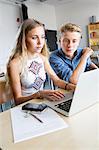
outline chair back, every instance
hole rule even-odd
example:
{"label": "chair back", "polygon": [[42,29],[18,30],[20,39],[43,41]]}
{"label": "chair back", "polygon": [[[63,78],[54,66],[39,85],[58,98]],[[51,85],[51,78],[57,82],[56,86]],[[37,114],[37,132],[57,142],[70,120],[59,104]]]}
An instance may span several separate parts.
{"label": "chair back", "polygon": [[[3,78],[0,78],[0,104],[2,107],[2,111],[6,110],[6,103],[9,103],[11,106],[8,108],[12,107],[13,96],[11,91],[9,87],[6,86],[6,80],[3,76]],[[7,107],[8,107],[8,106],[7,105]]]}

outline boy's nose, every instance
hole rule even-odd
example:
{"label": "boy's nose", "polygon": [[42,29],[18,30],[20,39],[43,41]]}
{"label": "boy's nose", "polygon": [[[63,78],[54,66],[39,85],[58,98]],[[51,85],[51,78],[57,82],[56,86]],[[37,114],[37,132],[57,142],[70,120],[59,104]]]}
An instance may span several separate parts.
{"label": "boy's nose", "polygon": [[68,46],[72,46],[73,42],[72,44],[72,41],[69,41],[68,44]]}

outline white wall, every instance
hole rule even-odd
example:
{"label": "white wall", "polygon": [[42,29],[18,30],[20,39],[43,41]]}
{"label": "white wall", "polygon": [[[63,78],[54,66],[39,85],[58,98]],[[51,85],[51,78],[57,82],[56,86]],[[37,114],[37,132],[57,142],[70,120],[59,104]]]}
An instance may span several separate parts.
{"label": "white wall", "polygon": [[[89,23],[89,17],[94,16],[92,15],[96,16],[97,21],[99,21],[99,4],[98,0],[86,0],[86,2],[81,2],[80,0],[76,0],[79,2],[73,1],[70,3],[66,4],[55,7],[50,5],[46,5],[42,3],[38,2],[30,3],[26,3],[26,4],[28,8],[28,14],[30,18],[34,18],[40,21],[45,24],[46,28],[49,29],[54,30],[59,29],[59,28],[63,23],[72,22],[82,26],[83,33],[83,38],[81,42],[81,46],[83,47],[87,46],[87,26]],[[17,18],[20,18],[20,7],[16,5],[4,3],[0,1],[0,66],[1,64],[5,65],[10,52],[10,48],[11,48],[15,40],[15,37],[17,33],[19,24],[16,21]],[[90,1],[93,1],[91,4]]]}
{"label": "white wall", "polygon": [[40,2],[35,2],[33,3],[26,3],[26,4],[28,8],[28,14],[29,18],[33,18],[38,20],[45,24],[46,29],[48,29],[51,30],[49,29],[56,30],[57,29],[56,22],[56,20],[55,7],[50,5],[44,4]]}
{"label": "white wall", "polygon": [[0,2],[0,65],[6,66],[4,65],[6,65],[8,56],[10,52],[10,47],[11,49],[13,42],[14,44],[16,34],[18,29],[18,25],[19,25],[16,20],[19,16],[20,18],[20,15],[19,6],[14,5]]}
{"label": "white wall", "polygon": [[[18,30],[19,23],[16,22],[17,18],[20,18],[21,20],[21,9],[19,5],[15,5],[14,3],[9,3],[0,1],[0,67],[3,66],[5,72],[5,70],[7,61],[9,56],[17,34]],[[30,18],[34,18],[40,21],[45,24],[46,29],[50,29],[55,30],[56,28],[56,21],[55,10],[54,6],[48,5],[43,5],[43,4],[39,2],[36,2],[32,3],[26,3],[26,4],[28,8],[28,14]]]}
{"label": "white wall", "polygon": [[87,30],[87,26],[89,23],[89,18],[94,15],[95,17],[96,15],[96,19],[99,23],[99,1],[95,0],[87,0],[84,2],[79,1],[81,2],[77,1],[79,2],[74,1],[71,3],[66,4],[62,5],[59,6],[55,8],[56,12],[57,28],[58,30],[62,24],[70,22],[75,23],[81,26],[81,27],[83,31],[83,39],[81,41],[80,46],[83,47],[87,46],[88,45]]}

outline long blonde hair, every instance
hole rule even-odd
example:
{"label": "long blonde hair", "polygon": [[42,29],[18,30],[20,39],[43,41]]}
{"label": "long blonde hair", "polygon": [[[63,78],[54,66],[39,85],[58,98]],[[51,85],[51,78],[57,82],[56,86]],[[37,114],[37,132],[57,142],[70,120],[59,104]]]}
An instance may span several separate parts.
{"label": "long blonde hair", "polygon": [[[21,62],[22,67],[21,74],[23,71],[24,67],[27,60],[27,51],[26,40],[26,36],[30,30],[34,29],[35,28],[40,26],[44,28],[44,32],[45,31],[45,27],[44,24],[43,24],[40,22],[36,20],[32,19],[29,19],[25,20],[22,24],[19,34],[18,38],[16,39],[16,43],[15,47],[12,51],[7,64],[7,72],[6,77],[8,84],[10,80],[9,75],[9,65],[11,61],[12,60],[17,57],[19,57],[19,58]],[[48,48],[46,43],[46,39],[43,47],[41,51],[41,54],[47,57],[49,56]]]}
{"label": "long blonde hair", "polygon": [[[27,55],[27,51],[26,42],[25,38],[28,32],[33,29],[37,27],[42,26],[44,29],[45,30],[44,24],[43,24],[40,22],[36,20],[32,19],[28,19],[24,21],[21,27],[21,30],[19,35],[17,39],[16,46],[12,51],[12,53],[9,59],[8,63],[9,65],[9,62],[13,59],[18,56],[24,59],[25,59],[25,58]],[[45,43],[41,52],[41,54],[48,57],[48,50],[47,45],[45,40]]]}

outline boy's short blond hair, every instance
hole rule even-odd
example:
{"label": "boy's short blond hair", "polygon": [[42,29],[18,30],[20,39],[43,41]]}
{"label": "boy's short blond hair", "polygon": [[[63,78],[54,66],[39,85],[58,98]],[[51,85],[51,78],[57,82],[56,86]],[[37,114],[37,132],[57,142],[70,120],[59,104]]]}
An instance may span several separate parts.
{"label": "boy's short blond hair", "polygon": [[68,31],[73,32],[77,32],[81,34],[81,38],[82,36],[82,32],[81,27],[75,24],[70,23],[66,23],[68,24],[63,25],[60,29],[59,31],[61,35],[62,34]]}

